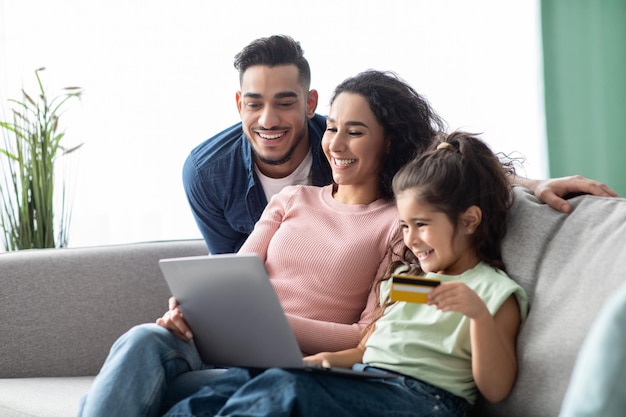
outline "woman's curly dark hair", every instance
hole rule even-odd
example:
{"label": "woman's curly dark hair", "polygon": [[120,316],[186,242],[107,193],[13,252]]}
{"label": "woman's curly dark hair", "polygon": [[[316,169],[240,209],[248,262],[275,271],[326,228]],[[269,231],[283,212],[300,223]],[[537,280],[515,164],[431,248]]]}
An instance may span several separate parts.
{"label": "woman's curly dark hair", "polygon": [[345,80],[336,87],[331,100],[331,105],[339,94],[346,92],[360,95],[366,99],[370,108],[377,120],[382,126],[385,134],[390,140],[390,150],[382,164],[380,183],[381,194],[386,198],[393,198],[392,181],[397,171],[404,165],[427,148],[434,136],[445,130],[445,123],[433,110],[427,100],[418,93],[395,73],[387,71],[367,70]]}

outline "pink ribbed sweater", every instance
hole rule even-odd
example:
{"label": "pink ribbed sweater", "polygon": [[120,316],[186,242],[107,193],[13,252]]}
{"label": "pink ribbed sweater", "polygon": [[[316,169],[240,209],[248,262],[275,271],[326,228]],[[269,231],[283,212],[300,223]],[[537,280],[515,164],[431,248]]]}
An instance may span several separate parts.
{"label": "pink ribbed sweater", "polygon": [[396,206],[393,202],[380,199],[368,205],[350,205],[342,204],[332,199],[332,185],[327,187],[299,186],[288,186],[272,198],[250,236],[241,249],[239,253],[257,253],[264,261],[274,287],[295,333],[303,353],[311,354],[323,351],[336,351],[356,346],[360,338],[362,329],[367,325],[376,302],[372,289],[374,279],[384,273],[387,265],[386,251],[390,240],[398,226]]}

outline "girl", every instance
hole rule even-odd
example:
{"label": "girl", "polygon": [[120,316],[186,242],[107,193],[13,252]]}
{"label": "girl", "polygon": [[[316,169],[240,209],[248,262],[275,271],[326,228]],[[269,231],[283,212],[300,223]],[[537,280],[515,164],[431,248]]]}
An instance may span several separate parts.
{"label": "girl", "polygon": [[[393,181],[404,246],[400,260],[391,263],[387,273],[376,285],[380,303],[378,318],[369,328],[358,347],[336,352],[325,352],[307,357],[306,361],[323,365],[373,370],[394,374],[392,378],[370,379],[351,379],[330,375],[271,368],[259,374],[235,368],[202,390],[204,413],[192,415],[319,416],[400,416],[462,416],[469,411],[479,392],[489,401],[496,402],[507,396],[513,385],[517,369],[515,341],[520,324],[527,312],[527,298],[522,288],[504,274],[500,253],[500,242],[505,234],[507,211],[511,201],[511,194],[505,173],[498,159],[482,141],[465,133],[457,132],[445,138],[438,138],[429,150],[400,170]],[[426,304],[390,300],[391,276],[400,273],[417,274],[442,281],[430,293]],[[220,395],[219,385],[236,387],[235,391]],[[173,412],[172,416],[189,415]]]}

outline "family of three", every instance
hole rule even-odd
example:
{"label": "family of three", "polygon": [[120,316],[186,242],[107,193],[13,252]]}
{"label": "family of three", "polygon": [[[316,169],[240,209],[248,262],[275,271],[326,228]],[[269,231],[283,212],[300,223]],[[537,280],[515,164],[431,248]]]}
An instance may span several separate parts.
{"label": "family of three", "polygon": [[[81,405],[80,416],[126,415],[137,416],[263,415],[430,415],[436,409],[443,415],[464,415],[479,393],[492,402],[506,397],[516,377],[515,337],[528,308],[524,291],[504,274],[499,245],[506,231],[506,214],[511,201],[510,182],[517,181],[531,187],[555,208],[566,204],[560,197],[571,191],[613,194],[604,184],[576,177],[534,182],[516,176],[504,166],[482,141],[461,131],[446,135],[444,123],[420,94],[391,72],[366,71],[344,81],[335,89],[327,119],[315,114],[318,93],[310,89],[310,71],[299,44],[284,35],[255,40],[235,57],[241,79],[236,98],[242,121],[196,148],[185,163],[184,183],[193,212],[211,253],[234,252],[258,254],[264,262],[306,360],[330,366],[366,368],[392,373],[394,378],[357,380],[278,369],[258,370],[234,368],[189,390],[193,393],[170,408],[162,405],[169,384],[181,374],[212,367],[201,362],[193,344],[193,336],[175,302],[156,324],[138,325],[119,338]],[[428,304],[389,301],[390,276],[396,271],[437,276],[443,283],[430,293]]]}

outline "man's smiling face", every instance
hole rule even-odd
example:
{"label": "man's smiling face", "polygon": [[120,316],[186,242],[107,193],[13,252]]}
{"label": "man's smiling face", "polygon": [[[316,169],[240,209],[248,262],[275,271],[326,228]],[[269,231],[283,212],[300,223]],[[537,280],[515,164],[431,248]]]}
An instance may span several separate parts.
{"label": "man's smiling face", "polygon": [[288,175],[297,167],[307,154],[309,147],[307,127],[307,119],[313,117],[317,102],[317,94],[314,90],[310,92],[305,90],[299,82],[298,71],[296,65],[284,65],[272,67],[257,65],[249,68],[244,72],[241,82],[241,90],[237,94],[237,104],[244,131],[255,152],[255,161],[263,173],[271,177],[277,177]]}

